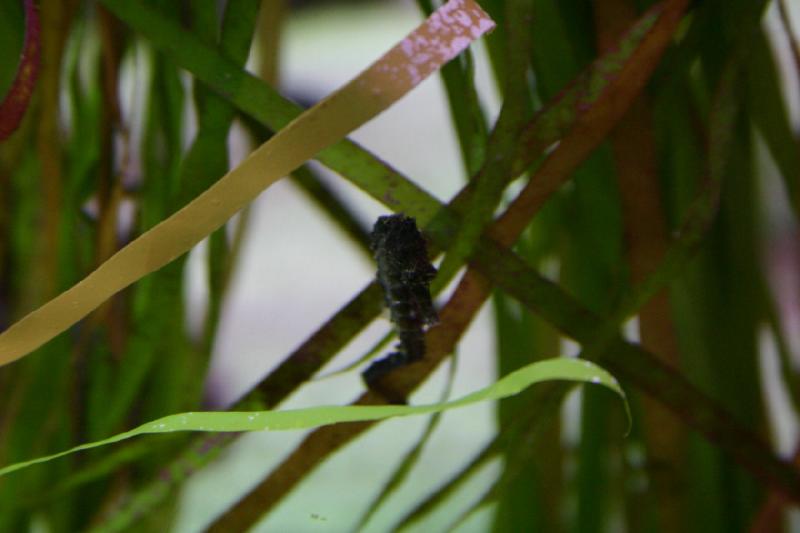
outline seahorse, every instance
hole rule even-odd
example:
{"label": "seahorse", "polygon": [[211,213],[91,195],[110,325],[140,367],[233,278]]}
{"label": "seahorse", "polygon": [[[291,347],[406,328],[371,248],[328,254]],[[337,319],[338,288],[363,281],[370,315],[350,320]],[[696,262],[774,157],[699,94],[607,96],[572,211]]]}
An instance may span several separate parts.
{"label": "seahorse", "polygon": [[399,214],[379,217],[371,233],[371,246],[377,265],[377,280],[383,289],[386,304],[390,311],[390,318],[397,332],[399,339],[396,350],[384,358],[374,362],[362,375],[370,388],[375,382],[393,369],[422,359],[425,354],[425,334],[427,327],[436,323],[438,318],[430,293],[430,284],[437,272],[428,259],[425,240],[418,228],[414,218]]}

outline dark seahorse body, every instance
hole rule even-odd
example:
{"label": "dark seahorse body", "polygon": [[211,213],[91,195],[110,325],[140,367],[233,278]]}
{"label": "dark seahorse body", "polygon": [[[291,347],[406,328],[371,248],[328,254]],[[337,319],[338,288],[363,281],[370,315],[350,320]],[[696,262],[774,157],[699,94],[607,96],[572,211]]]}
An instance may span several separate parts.
{"label": "dark seahorse body", "polygon": [[369,387],[394,368],[408,364],[423,358],[425,354],[425,332],[427,327],[438,322],[438,317],[432,302],[429,287],[436,274],[436,270],[429,262],[425,240],[417,227],[414,219],[401,214],[379,217],[374,227],[371,237],[371,246],[377,265],[377,279],[384,291],[386,304],[390,311],[390,318],[396,329],[399,339],[396,351],[373,363],[362,375]]}

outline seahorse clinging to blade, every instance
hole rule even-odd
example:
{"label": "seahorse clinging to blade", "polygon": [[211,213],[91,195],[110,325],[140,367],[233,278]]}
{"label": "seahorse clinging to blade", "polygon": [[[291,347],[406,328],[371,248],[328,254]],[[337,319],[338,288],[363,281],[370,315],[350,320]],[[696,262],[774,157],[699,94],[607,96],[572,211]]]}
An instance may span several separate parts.
{"label": "seahorse clinging to blade", "polygon": [[377,279],[384,291],[385,300],[400,341],[395,352],[372,364],[363,374],[365,381],[370,385],[394,368],[419,360],[425,356],[425,333],[427,326],[434,324],[439,320],[432,302],[429,287],[437,271],[429,262],[425,241],[413,218],[400,214],[380,217],[376,222],[371,237],[371,245],[377,264]]}

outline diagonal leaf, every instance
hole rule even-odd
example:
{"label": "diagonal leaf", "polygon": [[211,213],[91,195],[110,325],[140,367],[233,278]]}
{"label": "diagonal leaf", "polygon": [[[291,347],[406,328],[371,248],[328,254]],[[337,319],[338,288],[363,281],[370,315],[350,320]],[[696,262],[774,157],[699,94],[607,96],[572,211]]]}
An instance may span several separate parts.
{"label": "diagonal leaf", "polygon": [[[620,341],[616,344],[625,350],[625,356],[614,362],[634,381],[680,413],[692,425],[733,453],[753,471],[784,487],[788,493],[797,494],[797,478],[783,468],[782,464],[769,454],[764,454],[763,444],[734,424],[729,417],[685,381],[652,361],[652,357],[641,349]],[[478,254],[478,263],[482,270],[501,283],[504,289],[556,324],[566,333],[578,339],[590,339],[600,319],[586,312],[562,291],[539,277],[511,254],[499,248],[493,248]],[[438,208],[431,197],[352,143],[346,142],[320,155],[320,160],[344,174],[355,183],[388,205],[414,215],[421,221],[429,221]],[[222,61],[213,64],[218,70],[208,69],[180,50],[173,50],[173,55],[196,75],[229,96],[236,105],[261,120],[268,122],[292,116],[292,111],[278,104],[274,92],[238,71],[232,70]],[[455,227],[454,219],[448,213],[431,226],[430,234],[441,244],[446,246]],[[630,48],[623,45],[616,50],[616,67],[620,68],[628,58],[620,52]],[[380,183],[367,183],[368,179],[361,180],[357,174],[368,175],[381,177]],[[660,6],[645,16],[651,26],[658,17]],[[591,105],[591,99],[575,99],[583,111]],[[635,58],[639,62],[652,60],[652,50]],[[640,25],[639,39],[652,36]],[[148,35],[146,24],[140,22],[136,29]],[[593,88],[601,87],[604,77],[599,75]],[[609,70],[604,78],[614,80],[614,70]],[[566,121],[550,117],[557,127]],[[531,139],[541,142],[542,136],[531,134]],[[208,50],[202,50],[203,56],[214,57]],[[680,2],[671,2],[674,17],[675,8]],[[174,48],[162,41],[159,45]]]}
{"label": "diagonal leaf", "polygon": [[477,241],[492,218],[502,197],[503,190],[513,176],[511,170],[518,152],[518,140],[520,131],[524,125],[530,110],[530,100],[527,81],[528,73],[528,55],[521,52],[530,48],[530,21],[532,17],[532,3],[525,1],[509,1],[507,8],[509,19],[523,21],[508,28],[509,49],[521,51],[509,56],[506,71],[505,100],[498,119],[487,145],[484,165],[472,180],[473,193],[467,209],[469,214],[463,221],[439,268],[439,276],[447,280],[460,269],[472,252]]}
{"label": "diagonal leaf", "polygon": [[[123,248],[82,281],[14,324],[0,335],[0,364],[6,364],[22,357],[71,326],[114,294],[146,275],[164,266],[187,251],[220,226],[269,186],[323,149],[331,145],[390,106],[438,68],[461,52],[469,43],[493,27],[492,21],[470,0],[451,0],[405,39],[353,80],[299,117],[256,150],[242,163],[182,209]],[[461,34],[442,24],[443,17],[459,26]]]}
{"label": "diagonal leaf", "polygon": [[[564,383],[551,383],[532,390],[533,398],[518,407],[512,416],[508,416],[511,422],[501,427],[497,435],[463,468],[441,486],[426,497],[405,515],[398,523],[393,526],[393,530],[401,530],[413,526],[455,494],[466,482],[489,462],[513,444],[512,452],[505,459],[509,465],[521,464],[538,452],[537,444],[547,437],[545,432],[552,421],[558,414],[558,409],[571,388]],[[506,468],[497,483],[507,484],[525,473],[522,469]]]}
{"label": "diagonal leaf", "polygon": [[[408,477],[410,473],[419,460],[426,445],[441,421],[441,412],[433,415],[429,420],[422,434],[414,445],[405,455],[375,498],[371,501],[356,527],[356,531],[363,530],[373,516]],[[448,373],[448,379],[442,394],[442,401],[446,401],[451,393],[456,373],[457,361],[457,354],[453,355]]]}
{"label": "diagonal leaf", "polygon": [[[671,27],[685,2],[681,0],[658,4],[642,16],[620,41],[619,45],[601,57],[569,85],[525,127],[514,165],[514,174],[520,174],[545,150],[574,127],[578,118],[592,109],[602,97],[607,97],[612,107],[624,105],[625,99],[613,96],[616,91],[631,92],[629,88],[614,86],[623,70],[632,72],[636,79],[644,76],[662,48],[671,36]],[[133,0],[103,0],[104,5],[134,29],[143,34],[181,66],[206,83],[245,113],[273,130],[281,129],[302,113],[302,108],[284,98],[273,88],[239,68],[222,54],[156,11]],[[390,208],[415,217],[419,225],[424,226],[433,219],[439,209],[436,199],[392,168],[353,142],[346,140],[318,154],[317,159]],[[603,116],[608,112],[601,110],[595,113]]]}
{"label": "diagonal leaf", "polygon": [[501,440],[501,436],[497,436],[486,446],[466,465],[451,478],[420,502],[397,523],[393,526],[393,530],[400,531],[418,522],[441,505],[485,466],[500,453],[499,444]]}
{"label": "diagonal leaf", "polygon": [[[474,81],[474,64],[472,55],[468,49],[457,61],[450,62],[441,69],[440,73],[446,93],[452,121],[461,150],[462,160],[468,175],[472,175],[479,168],[483,161],[485,144],[487,136],[485,116],[480,104]],[[427,18],[434,10],[432,0],[417,0],[417,5]],[[485,4],[481,6],[486,10]]]}

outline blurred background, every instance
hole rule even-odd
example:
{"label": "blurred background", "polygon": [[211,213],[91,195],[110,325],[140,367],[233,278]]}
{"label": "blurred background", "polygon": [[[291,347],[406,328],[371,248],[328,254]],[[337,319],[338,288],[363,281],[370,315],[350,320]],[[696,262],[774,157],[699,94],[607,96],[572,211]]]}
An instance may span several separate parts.
{"label": "blurred background", "polygon": [[[267,190],[255,205],[250,234],[227,308],[209,380],[210,393],[223,406],[277,362],[264,354],[284,354],[374,275],[374,264],[333,230],[288,181]],[[348,2],[311,0],[290,3],[281,39],[280,78],[281,91],[296,101],[312,103],[338,88],[419,23],[423,15],[412,0]],[[435,75],[381,116],[350,136],[444,202],[463,186],[465,177],[441,79]],[[309,527],[300,516],[316,514],[327,519],[319,528],[343,528],[362,512],[372,490],[388,477],[394,465],[386,457],[398,458],[413,444],[425,425],[422,420],[397,420],[384,423],[328,462],[261,524],[264,532]],[[369,531],[384,531],[403,510],[436,486],[436,482],[451,475],[489,441],[495,430],[492,405],[481,405],[446,414],[408,483],[370,524]],[[763,195],[768,274],[795,354],[800,346],[798,267],[797,226],[766,148],[756,140]],[[236,454],[200,475],[188,486],[181,524],[191,531],[228,504],[218,494],[257,482],[302,436],[266,434],[244,437]],[[486,385],[497,377],[491,355],[496,342],[491,310],[486,306],[459,346],[454,392],[456,396]],[[776,449],[789,457],[800,433],[780,377],[773,338],[764,330],[761,362],[767,402],[771,403]],[[781,78],[794,128],[800,123],[800,86],[794,72],[791,45],[781,30],[777,3],[770,4],[763,24],[783,73]],[[284,405],[299,406],[348,401],[359,386],[359,375],[353,372],[305,387]],[[418,530],[439,531],[478,500],[486,482],[498,473],[497,465],[491,465]],[[476,86],[488,118],[496,121],[500,101],[482,42],[473,45]],[[331,179],[323,166],[315,167],[360,217],[365,229],[386,210],[379,204],[342,180]],[[385,316],[349,345],[327,369],[332,370],[359,358],[387,328]],[[576,390],[564,408],[566,450],[576,447],[581,390]],[[415,402],[435,401],[445,379],[444,368],[414,397]],[[491,529],[491,506],[460,526],[459,531],[486,531]],[[264,339],[262,317],[275,317],[280,326]],[[788,3],[793,21],[800,21],[800,5]],[[271,457],[262,473],[252,468],[262,457]],[[561,354],[577,354],[577,347],[566,341]],[[230,482],[230,490],[220,491],[222,478]],[[800,512],[790,528],[800,530]],[[631,338],[638,339],[635,327],[628,329]],[[313,261],[317,249],[324,262]],[[341,490],[342,479],[348,479],[347,490]],[[284,301],[297,302],[287,310]]]}
{"label": "blurred background", "polygon": [[[196,406],[221,410],[234,404],[375,276],[374,261],[295,178],[276,183],[227,226],[222,241],[235,252],[222,293],[213,287],[219,242],[206,241],[181,261],[121,296],[107,310],[19,365],[0,369],[0,388],[9,400],[0,416],[3,432],[0,465],[125,429],[155,416]],[[76,281],[112,251],[171,212],[190,193],[155,190],[148,183],[191,174],[205,159],[190,157],[211,93],[152,44],[93,2],[41,3],[44,60],[32,113],[2,148],[4,266],[0,291],[4,327]],[[747,148],[745,197],[750,199],[742,227],[735,225],[739,201],[723,195],[721,219],[687,276],[670,286],[684,373],[763,437],[782,458],[792,458],[800,439],[797,406],[792,390],[800,363],[800,244],[784,170],[758,118],[752,91],[741,107],[749,122],[737,138]],[[621,405],[609,395],[575,389],[561,406],[540,460],[557,462],[559,507],[543,512],[547,531],[658,531],[650,466],[642,428],[645,408],[634,395],[635,431],[625,437]],[[414,0],[264,0],[246,67],[307,108],[351,79],[425,19]],[[702,36],[704,28],[724,26],[725,1],[696,2],[671,41],[673,45],[650,86],[667,224],[675,232],[688,195],[676,176],[705,167],[710,111],[727,41]],[[600,185],[568,183],[523,240],[537,268],[599,314],[609,313],[616,297],[608,287],[627,287],[621,215],[602,210],[614,171],[611,151],[606,145],[578,173],[597,175]],[[132,452],[137,467],[127,472],[122,452],[105,462],[101,451],[0,483],[0,530],[70,531],[64,524],[113,528],[105,518],[154,478],[185,443],[153,439]],[[352,531],[410,448],[419,441],[429,421],[416,417],[383,422],[314,469],[253,531]],[[443,80],[436,75],[349,137],[445,203],[463,187],[469,176]],[[179,483],[165,513],[127,522],[129,531],[157,530],[158,520],[173,520],[175,532],[199,532],[266,477],[305,438],[305,432],[265,432],[239,437],[214,461]],[[362,529],[387,532],[415,505],[464,468],[498,433],[498,405],[482,404],[445,413],[406,480]],[[691,523],[704,511],[707,531],[754,531],[770,494],[723,453],[691,433],[684,485],[674,488],[688,499],[683,516]],[[605,49],[596,46],[592,2],[534,0],[541,38],[531,52],[530,99],[538,110]],[[411,403],[439,402],[450,378],[454,398],[492,383],[509,366],[499,361],[508,347],[498,333],[508,320],[539,335],[542,321],[507,298],[483,306],[453,355],[411,398]],[[511,465],[498,453],[411,530],[444,531],[467,512],[457,531],[514,531],[496,515],[510,511],[502,497],[486,500],[485,494]],[[769,49],[795,147],[800,126],[800,53],[786,28],[800,35],[800,2],[768,2],[756,27]],[[339,372],[364,356],[392,327],[385,315],[368,326],[279,408],[349,403],[364,390],[358,369]],[[309,174],[349,212],[363,235],[387,208],[318,163],[310,162]],[[203,179],[210,183],[239,162],[267,135],[262,126],[236,115]],[[472,45],[469,69],[485,123],[491,128],[500,113],[503,92],[484,40]],[[159,6],[185,27],[217,45],[212,27],[231,2],[215,1]],[[22,2],[1,0],[0,44],[17,51],[23,43]],[[63,209],[56,222],[49,219],[47,155],[59,158]],[[534,358],[578,354],[580,346],[550,331],[522,346],[549,347]],[[751,248],[758,275],[725,260],[739,233]],[[69,422],[63,432],[16,422],[44,414]],[[779,525],[800,532],[800,513],[778,501]],[[761,296],[750,302],[731,287],[765,289],[774,307],[772,324]],[[64,494],[91,502],[73,513],[47,507]],[[3,54],[1,92],[10,87],[19,53]],[[724,308],[756,307],[746,322],[716,318]],[[61,225],[56,257],[47,254],[46,229]],[[125,366],[130,353],[149,353],[147,369]],[[753,341],[743,364],[721,337],[734,344]],[[636,317],[623,327],[629,341],[641,341]],[[638,16],[654,2],[627,1]],[[515,181],[506,192],[504,206],[524,185]],[[193,349],[207,358],[191,367]],[[117,82],[108,89],[109,60]],[[62,364],[52,362],[63,352],[73,356]],[[106,400],[124,388],[126,400]],[[131,385],[117,376],[142,375]],[[99,228],[114,227],[110,238]],[[450,288],[436,300],[446,302]]]}
{"label": "blurred background", "polygon": [[[292,183],[285,180],[266,190],[255,204],[238,270],[226,307],[207,385],[210,404],[224,407],[254,384],[376,274],[374,261],[341,235]],[[309,1],[290,3],[281,37],[279,77],[282,92],[296,101],[310,105],[343,85],[418,25],[424,17],[413,1],[347,2]],[[260,531],[316,530],[345,531],[354,526],[374,492],[425,428],[424,419],[393,420],[372,431],[326,463],[258,527]],[[390,109],[349,136],[444,202],[464,186],[465,176],[441,81],[434,75]],[[302,433],[256,434],[245,436],[230,455],[199,476],[186,490],[179,531],[195,531],[237,499],[239,493],[262,478],[302,439]],[[409,482],[371,523],[370,531],[384,531],[421,495],[434,489],[438,481],[453,474],[488,442],[494,432],[493,406],[484,404],[448,413],[433,436]],[[490,310],[485,308],[459,346],[453,396],[460,396],[495,381],[497,371],[490,355],[494,348]],[[306,385],[284,404],[287,408],[352,401],[363,387],[359,372],[354,371]],[[387,209],[317,164],[313,166],[353,211],[366,231]],[[336,357],[321,373],[331,373],[359,359],[391,327],[386,313]],[[497,474],[496,465],[490,465],[449,507],[421,527],[440,530],[479,497],[486,481]],[[494,121],[499,108],[499,99],[481,43],[475,44],[476,79],[485,108]],[[415,403],[438,401],[449,369],[443,368],[412,398]],[[202,261],[191,262],[188,273],[197,281],[192,295],[202,304]],[[485,531],[490,520],[478,514],[466,530]],[[231,131],[231,150],[244,141],[241,130]],[[258,65],[258,57],[251,57],[251,69]]]}

